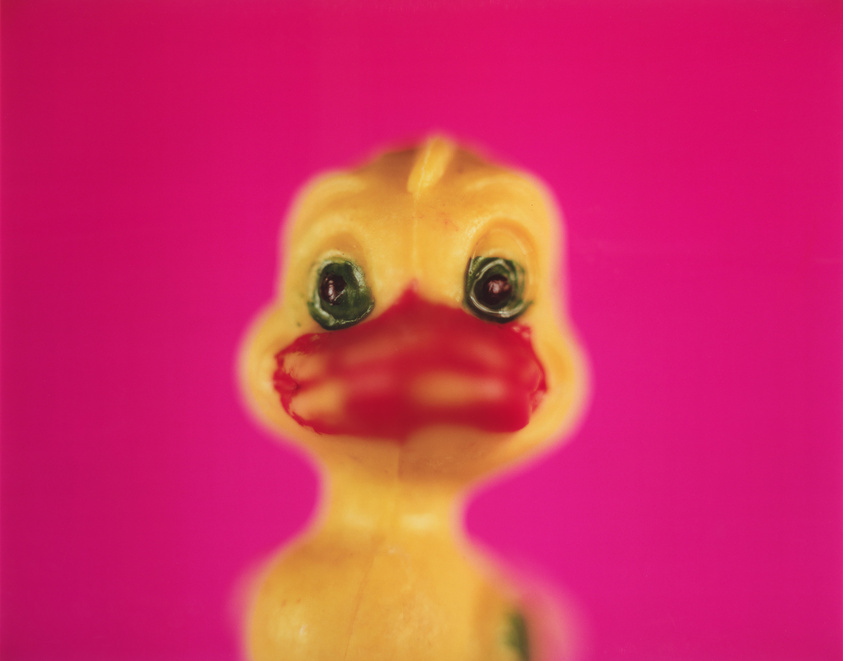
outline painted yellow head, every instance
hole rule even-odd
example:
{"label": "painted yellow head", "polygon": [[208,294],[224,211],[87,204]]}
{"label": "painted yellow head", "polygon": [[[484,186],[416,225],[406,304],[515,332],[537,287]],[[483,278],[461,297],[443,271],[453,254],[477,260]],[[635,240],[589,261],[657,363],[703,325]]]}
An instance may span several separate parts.
{"label": "painted yellow head", "polygon": [[584,362],[564,312],[560,260],[560,221],[545,189],[530,176],[490,163],[438,136],[412,149],[386,153],[359,168],[320,177],[304,189],[293,208],[284,246],[279,299],[256,321],[244,347],[241,374],[250,404],[266,424],[308,448],[326,462],[359,461],[378,471],[380,455],[400,456],[401,476],[453,480],[462,484],[531,454],[567,429],[580,409],[584,391]]}

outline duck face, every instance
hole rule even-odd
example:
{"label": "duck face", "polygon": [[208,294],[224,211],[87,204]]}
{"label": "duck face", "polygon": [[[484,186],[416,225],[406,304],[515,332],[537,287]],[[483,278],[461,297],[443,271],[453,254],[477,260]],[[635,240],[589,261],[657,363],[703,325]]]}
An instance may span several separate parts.
{"label": "duck face", "polygon": [[442,139],[432,139],[418,149],[388,153],[356,171],[328,175],[309,185],[294,207],[286,245],[280,298],[256,323],[244,351],[243,374],[252,405],[269,425],[316,451],[328,461],[339,455],[365,456],[400,453],[403,475],[479,476],[533,452],[569,424],[578,409],[583,389],[580,353],[561,311],[563,285],[556,256],[560,240],[558,223],[551,203],[541,187],[527,176],[492,165]]}

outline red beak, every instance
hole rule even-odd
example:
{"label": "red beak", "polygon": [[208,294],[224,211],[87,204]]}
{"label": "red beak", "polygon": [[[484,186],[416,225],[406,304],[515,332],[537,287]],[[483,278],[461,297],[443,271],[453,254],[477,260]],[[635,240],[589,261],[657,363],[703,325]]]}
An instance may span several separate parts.
{"label": "red beak", "polygon": [[491,432],[513,432],[525,427],[546,391],[544,371],[533,350],[528,327],[512,324],[503,325],[479,320],[462,310],[427,302],[410,290],[379,318],[342,330],[304,335],[278,353],[274,383],[284,409],[300,424],[322,434],[341,434],[403,441],[416,429],[434,425],[464,425]]}

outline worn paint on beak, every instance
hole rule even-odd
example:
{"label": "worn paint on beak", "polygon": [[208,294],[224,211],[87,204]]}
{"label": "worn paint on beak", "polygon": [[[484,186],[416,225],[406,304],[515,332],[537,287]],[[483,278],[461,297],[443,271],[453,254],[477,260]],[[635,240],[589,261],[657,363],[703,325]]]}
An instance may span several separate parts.
{"label": "worn paint on beak", "polygon": [[379,317],[344,330],[315,333],[302,336],[278,353],[274,384],[284,410],[301,425],[323,434],[337,434],[403,441],[415,430],[432,425],[462,425],[493,432],[514,432],[526,426],[546,391],[545,372],[533,349],[528,327],[514,323],[503,325],[480,320],[460,309],[424,301],[412,289]]}

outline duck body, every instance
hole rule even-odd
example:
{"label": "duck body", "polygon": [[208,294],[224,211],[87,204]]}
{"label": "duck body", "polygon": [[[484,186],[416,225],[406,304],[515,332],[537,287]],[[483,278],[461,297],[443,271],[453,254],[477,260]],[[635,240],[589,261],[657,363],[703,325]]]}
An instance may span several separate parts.
{"label": "duck body", "polygon": [[548,621],[485,555],[474,549],[462,533],[463,501],[470,485],[547,447],[556,434],[569,427],[582,399],[583,372],[579,349],[562,311],[558,262],[559,225],[554,206],[539,183],[527,176],[490,163],[442,138],[434,138],[415,148],[385,154],[358,169],[320,178],[304,191],[294,207],[284,249],[285,272],[277,301],[256,321],[244,348],[241,371],[249,403],[269,427],[307,448],[322,469],[323,496],[312,527],[271,561],[257,590],[248,625],[248,654],[253,661],[309,660],[472,661],[532,661],[558,658],[548,642]]}
{"label": "duck body", "polygon": [[520,661],[524,659],[511,632],[511,619],[518,609],[515,601],[501,587],[500,582],[478,570],[478,557],[466,547],[456,544],[447,536],[424,531],[391,528],[352,538],[333,534],[330,528],[307,537],[286,550],[273,562],[255,600],[249,634],[249,645],[254,661],[277,659],[404,660],[408,661],[441,659]]}

